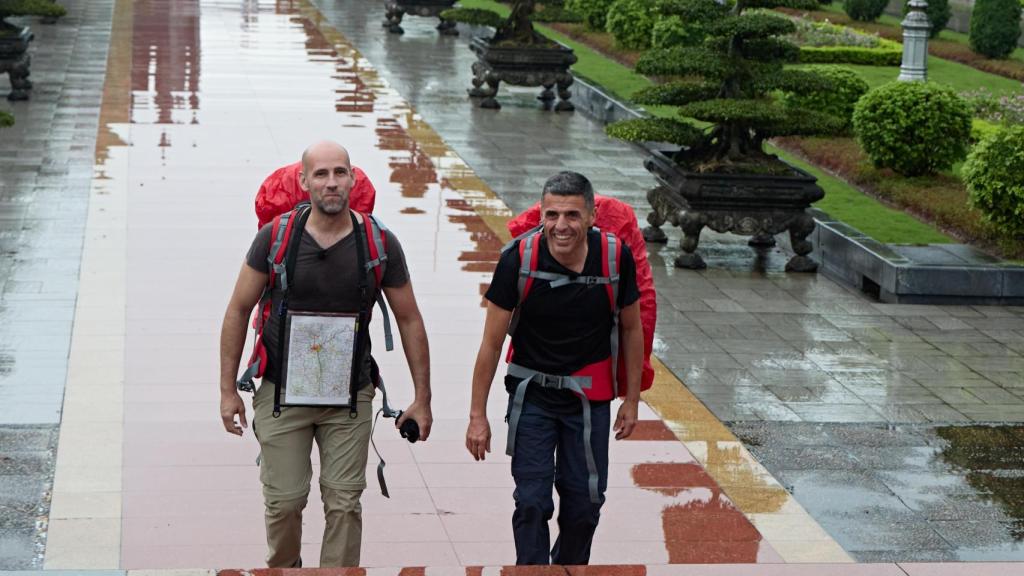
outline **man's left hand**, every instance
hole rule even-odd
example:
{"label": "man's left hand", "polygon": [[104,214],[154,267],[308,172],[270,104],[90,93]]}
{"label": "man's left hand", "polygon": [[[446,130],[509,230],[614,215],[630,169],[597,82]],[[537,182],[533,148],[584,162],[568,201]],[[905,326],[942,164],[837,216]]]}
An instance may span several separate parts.
{"label": "man's left hand", "polygon": [[400,428],[407,418],[412,418],[417,424],[419,428],[419,441],[425,441],[429,438],[432,422],[432,414],[429,402],[415,401],[404,411],[401,417],[396,420],[395,427]]}
{"label": "man's left hand", "polygon": [[638,416],[638,400],[632,401],[627,399],[623,401],[618,411],[615,423],[613,428],[616,433],[615,438],[617,440],[628,438],[633,432],[637,422]]}

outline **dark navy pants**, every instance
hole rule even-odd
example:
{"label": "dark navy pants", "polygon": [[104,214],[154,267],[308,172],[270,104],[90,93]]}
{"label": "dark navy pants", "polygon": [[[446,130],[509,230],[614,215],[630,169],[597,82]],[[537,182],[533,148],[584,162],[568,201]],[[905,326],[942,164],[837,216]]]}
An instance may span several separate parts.
{"label": "dark navy pants", "polygon": [[[610,403],[592,407],[592,446],[599,474],[600,503],[591,502],[588,484],[588,474],[583,437],[583,413],[568,416],[554,413],[526,401],[520,417],[511,469],[515,481],[513,527],[518,565],[588,565],[593,537],[597,527],[607,485]],[[558,536],[551,552],[548,523],[554,514],[553,487],[559,494]]]}

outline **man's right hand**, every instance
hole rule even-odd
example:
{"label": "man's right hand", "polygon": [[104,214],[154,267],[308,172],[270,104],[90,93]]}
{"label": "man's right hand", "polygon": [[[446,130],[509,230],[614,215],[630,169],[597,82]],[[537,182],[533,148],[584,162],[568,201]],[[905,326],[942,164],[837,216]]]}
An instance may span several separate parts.
{"label": "man's right hand", "polygon": [[[222,393],[220,411],[224,427],[227,432],[238,436],[242,436],[244,429],[248,427],[246,417],[246,412],[244,403],[237,391],[232,390],[230,393]],[[234,420],[236,415],[238,416],[238,421]]]}
{"label": "man's right hand", "polygon": [[485,460],[485,454],[491,451],[490,443],[491,437],[491,433],[489,423],[486,417],[471,417],[467,430],[466,437],[466,447],[473,456],[476,461],[480,461]]}

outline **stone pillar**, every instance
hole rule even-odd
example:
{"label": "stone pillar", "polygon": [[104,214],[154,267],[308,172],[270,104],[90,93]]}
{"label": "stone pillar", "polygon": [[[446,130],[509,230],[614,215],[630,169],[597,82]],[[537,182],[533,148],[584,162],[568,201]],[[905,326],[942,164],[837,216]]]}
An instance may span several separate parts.
{"label": "stone pillar", "polygon": [[926,0],[909,0],[909,10],[901,25],[903,29],[903,51],[901,69],[898,81],[927,81],[927,60],[928,52],[927,45],[931,24],[927,15],[924,11],[927,6]]}

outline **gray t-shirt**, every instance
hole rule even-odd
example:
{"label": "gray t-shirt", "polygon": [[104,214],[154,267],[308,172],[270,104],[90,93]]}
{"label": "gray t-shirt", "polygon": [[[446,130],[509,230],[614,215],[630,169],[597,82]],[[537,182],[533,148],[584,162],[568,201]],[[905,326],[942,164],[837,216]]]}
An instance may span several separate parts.
{"label": "gray t-shirt", "polygon": [[[293,311],[351,313],[360,311],[360,292],[357,274],[358,264],[357,239],[362,240],[364,227],[348,235],[326,249],[321,248],[307,231],[303,232],[297,255],[294,277],[289,280],[289,309]],[[281,296],[281,290],[276,285],[271,295],[274,306],[263,335],[268,357],[268,361],[263,379],[280,383],[280,367],[279,324],[281,319],[277,312]],[[402,247],[393,233],[386,231],[386,241],[388,259],[384,275],[381,283],[383,287],[402,287],[408,282],[409,276]],[[262,273],[269,273],[268,255],[273,225],[269,223],[259,230],[245,259],[250,267]],[[367,275],[368,290],[365,305],[369,310],[374,304],[373,298],[377,290],[375,273],[371,270]],[[357,387],[360,388],[370,381],[370,356],[368,348],[362,360],[362,369]]]}

